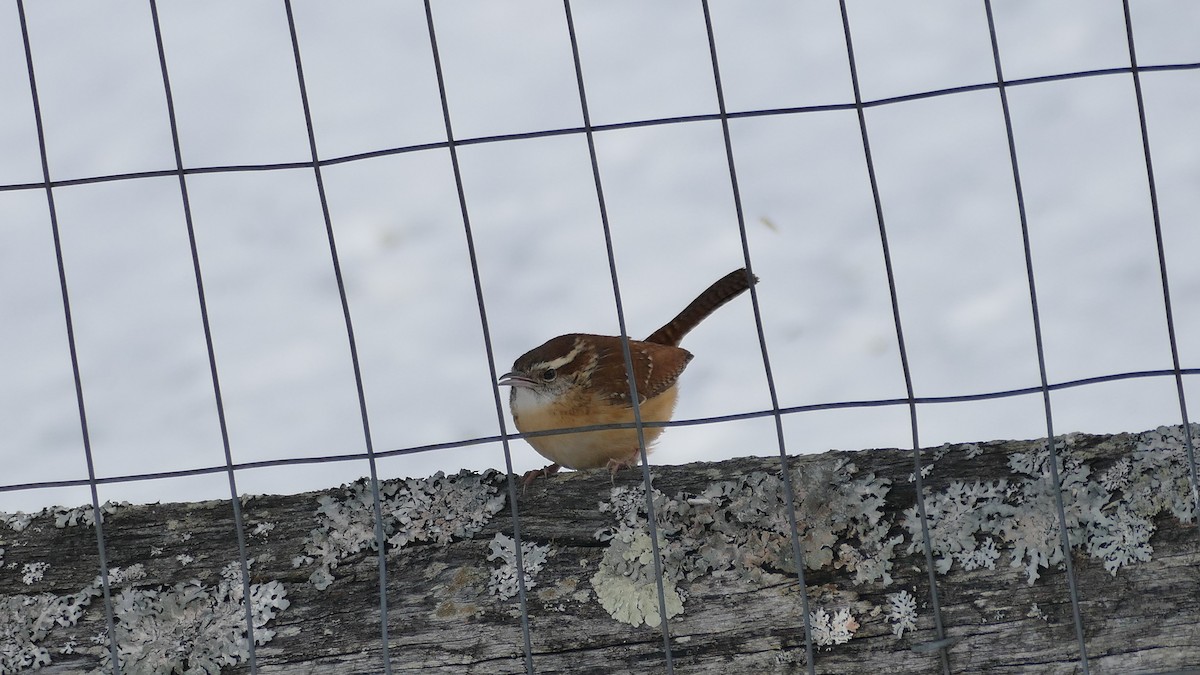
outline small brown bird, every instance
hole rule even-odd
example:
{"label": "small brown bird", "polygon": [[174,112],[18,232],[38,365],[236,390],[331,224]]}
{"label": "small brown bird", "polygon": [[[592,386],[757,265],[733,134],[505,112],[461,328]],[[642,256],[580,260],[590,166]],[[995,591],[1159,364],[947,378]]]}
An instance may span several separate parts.
{"label": "small brown bird", "polygon": [[[498,384],[511,386],[510,406],[516,428],[522,433],[585,426],[635,422],[620,337],[585,334],[565,334],[552,339],[516,359],[511,371],[500,378]],[[703,292],[676,317],[642,341],[628,340],[642,422],[664,422],[670,420],[678,397],[677,380],[694,355],[678,346],[682,338],[715,310],[750,288],[757,281],[743,268],[726,275]],[[562,466],[572,469],[586,469],[607,466],[613,471],[637,463],[640,456],[636,429],[628,428],[527,437],[529,443],[553,464],[525,475],[526,483],[540,475],[552,475]],[[643,436],[647,449],[658,438],[664,427],[644,427]]]}

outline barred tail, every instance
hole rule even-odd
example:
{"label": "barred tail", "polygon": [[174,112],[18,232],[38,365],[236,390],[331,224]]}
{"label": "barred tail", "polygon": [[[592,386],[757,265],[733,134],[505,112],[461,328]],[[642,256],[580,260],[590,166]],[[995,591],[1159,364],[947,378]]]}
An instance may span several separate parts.
{"label": "barred tail", "polygon": [[678,346],[683,337],[717,309],[747,290],[758,281],[757,277],[753,277],[743,268],[730,273],[711,285],[673,319],[650,335],[644,341],[665,345]]}

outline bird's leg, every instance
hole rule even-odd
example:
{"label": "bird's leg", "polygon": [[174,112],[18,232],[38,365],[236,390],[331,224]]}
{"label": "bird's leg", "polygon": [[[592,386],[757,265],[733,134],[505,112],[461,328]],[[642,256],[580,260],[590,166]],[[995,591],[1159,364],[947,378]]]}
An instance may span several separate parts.
{"label": "bird's leg", "polygon": [[624,458],[610,458],[606,465],[610,472],[610,483],[615,484],[615,475],[623,468],[636,466],[640,459],[640,451],[636,447],[629,455]]}
{"label": "bird's leg", "polygon": [[531,470],[525,473],[522,478],[522,483],[524,490],[539,477],[549,477],[554,475],[560,470],[560,465],[555,462],[543,468]]}

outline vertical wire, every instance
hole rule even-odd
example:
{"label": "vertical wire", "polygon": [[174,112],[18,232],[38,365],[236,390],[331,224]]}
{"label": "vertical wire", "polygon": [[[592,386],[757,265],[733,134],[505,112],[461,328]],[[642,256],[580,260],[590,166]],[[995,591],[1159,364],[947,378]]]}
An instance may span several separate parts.
{"label": "vertical wire", "polygon": [[648,526],[654,565],[658,605],[661,621],[660,626],[663,640],[666,672],[670,675],[674,670],[670,630],[666,608],[663,564],[661,559],[653,496],[652,478],[650,472],[638,395],[617,272],[614,249],[598,161],[583,75],[579,47],[569,0],[563,0],[565,17],[571,48],[585,134],[598,203],[619,328],[619,333],[633,413],[646,500]]}
{"label": "vertical wire", "polygon": [[119,675],[121,670],[109,576],[102,515],[98,495],[98,488],[87,420],[80,368],[76,346],[63,253],[55,203],[51,182],[44,128],[36,82],[31,46],[23,0],[17,0],[17,8],[24,49],[43,178],[53,239],[64,314],[66,333],[73,377],[91,498],[99,559],[101,585],[104,603],[106,625],[109,637],[109,647],[113,673]]}
{"label": "vertical wire", "polygon": [[[814,653],[809,601],[805,577],[805,562],[798,532],[798,521],[794,504],[795,494],[790,475],[781,411],[763,326],[761,310],[755,284],[749,283],[755,325],[775,423],[785,498],[785,508],[790,528],[790,539],[800,587],[805,641],[807,672],[811,675],[815,673]],[[710,9],[708,0],[702,0],[707,35],[730,181],[746,270],[750,280],[754,280],[748,237],[733,151],[729,122],[720,71]]]}
{"label": "vertical wire", "polygon": [[462,219],[486,354],[505,464],[511,517],[513,522],[514,564],[517,570],[518,596],[526,673],[532,675],[534,671],[526,587],[523,558],[518,495],[512,463],[509,437],[497,377],[497,371],[489,324],[486,312],[481,279],[460,165],[457,153],[457,144],[454,135],[440,54],[438,47],[430,0],[424,0],[424,5],[450,160]]}
{"label": "vertical wire", "polygon": [[1188,461],[1194,508],[1200,518],[1200,483],[1198,479],[1194,445],[1187,408],[1173,315],[1160,213],[1139,69],[1137,61],[1129,0],[1123,0],[1124,16],[1135,96],[1137,105],[1142,144],[1146,167],[1149,194],[1162,288],[1166,323],[1176,387],[1184,433],[1186,456]]}
{"label": "vertical wire", "polygon": [[343,315],[356,388],[370,473],[370,485],[372,496],[372,506],[375,523],[374,532],[377,551],[379,588],[380,630],[384,673],[392,673],[390,654],[388,617],[386,541],[384,537],[381,503],[376,462],[361,370],[354,330],[330,213],[323,181],[313,122],[306,87],[291,0],[284,0],[284,4],[293,51],[300,95],[305,121],[313,171],[331,255],[331,259]]}
{"label": "vertical wire", "polygon": [[176,167],[198,296],[199,305],[225,461],[238,548],[248,646],[248,663],[251,673],[257,673],[256,655],[247,546],[244,531],[244,523],[236,480],[216,361],[214,348],[188,190],[184,172],[181,147],[160,22],[156,0],[149,0],[150,11],[163,83]]}
{"label": "vertical wire", "polygon": [[1028,286],[1030,295],[1033,328],[1047,431],[1047,445],[1049,453],[1049,464],[1054,490],[1056,512],[1060,533],[1060,544],[1063,548],[1074,626],[1080,653],[1080,662],[1084,675],[1089,674],[1089,665],[1076,578],[1062,492],[1062,483],[1058,468],[1058,457],[1054,435],[1051,399],[1047,375],[1032,255],[1032,249],[1012,122],[998,44],[998,39],[990,0],[984,0],[999,96],[1003,115],[1023,243]]}
{"label": "vertical wire", "polygon": [[950,672],[938,587],[926,512],[917,413],[913,384],[903,331],[896,285],[879,189],[870,146],[847,9],[846,0],[839,0],[856,111],[863,145],[866,166],[880,235],[881,245],[908,404],[913,445],[914,479],[916,494],[916,505],[920,520],[924,553],[926,562],[939,656],[944,674]]}

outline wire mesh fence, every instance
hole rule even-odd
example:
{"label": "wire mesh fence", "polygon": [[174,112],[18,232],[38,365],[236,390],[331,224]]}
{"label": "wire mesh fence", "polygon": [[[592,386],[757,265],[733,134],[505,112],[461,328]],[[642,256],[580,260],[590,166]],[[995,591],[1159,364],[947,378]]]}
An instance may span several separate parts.
{"label": "wire mesh fence", "polygon": [[[455,123],[457,110],[448,83],[440,37],[442,5],[426,0],[422,9],[445,140],[377,149],[336,156],[323,156],[305,77],[304,41],[290,0],[283,5],[308,149],[304,160],[255,164],[199,165],[188,164],[172,91],[169,41],[164,35],[158,2],[148,3],[175,166],[85,177],[56,178],[39,96],[38,50],[23,1],[16,1],[42,180],[0,185],[0,193],[42,193],[51,231],[87,477],[2,483],[0,494],[85,486],[90,491],[108,635],[116,636],[101,510],[100,486],[206,475],[225,476],[237,534],[243,595],[251,597],[249,562],[237,478],[254,469],[367,461],[374,510],[382,669],[390,673],[388,610],[388,559],[379,488],[381,459],[499,443],[503,450],[517,570],[523,569],[521,517],[511,444],[522,436],[511,431],[496,376],[503,371],[494,346],[485,261],[472,223],[472,197],[459,156],[462,148],[564,137],[583,140],[619,336],[625,336],[629,289],[606,198],[607,179],[596,137],[615,132],[706,123],[717,124],[742,265],[753,274],[759,252],[750,233],[740,184],[736,121],[840,113],[854,117],[873,210],[904,396],[784,405],[765,327],[772,319],[755,286],[750,287],[754,331],[769,407],[662,423],[642,421],[634,405],[637,433],[647,426],[687,427],[756,419],[771,420],[784,488],[804,621],[807,672],[815,672],[816,658],[791,475],[785,418],[826,410],[896,407],[907,411],[917,495],[922,494],[922,406],[1041,396],[1045,438],[1057,437],[1052,393],[1116,382],[1165,378],[1173,382],[1183,425],[1194,501],[1200,491],[1185,395],[1185,377],[1200,374],[1200,368],[1184,368],[1168,271],[1169,247],[1164,237],[1143,81],[1146,73],[1181,74],[1200,70],[1200,63],[1138,64],[1134,19],[1128,0],[1121,5],[1129,65],[1007,79],[1003,46],[990,0],[982,2],[987,27],[976,38],[987,39],[995,80],[872,99],[863,97],[851,10],[845,0],[837,4],[852,101],[788,107],[730,110],[727,105],[719,24],[707,0],[699,4],[714,96],[709,112],[594,124],[589,104],[590,78],[578,37],[576,3],[564,1],[561,11],[581,125],[463,137]],[[869,111],[921,101],[974,95],[984,95],[999,114],[1004,136],[1016,217],[1010,234],[1021,246],[1039,381],[1024,387],[936,396],[919,396],[905,335],[902,275],[894,263],[888,202],[871,146],[877,137]],[[202,175],[308,171],[313,179],[352,372],[364,451],[239,462],[231,439],[206,282],[206,267],[189,192],[192,182]],[[96,468],[89,423],[90,411],[72,311],[72,268],[65,253],[56,196],[75,187],[156,178],[176,180],[224,463],[174,470],[104,475]],[[1102,78],[1120,78],[1135,106],[1146,183],[1135,189],[1147,191],[1156,259],[1165,329],[1159,337],[1170,349],[1170,368],[1125,371],[1053,382],[1048,370],[1038,284],[1037,249],[1027,213],[1018,131],[1010,105],[1010,93],[1020,88]],[[380,450],[371,426],[380,413],[369,411],[370,398],[344,272],[346,265],[325,174],[332,167],[415,153],[443,153],[447,160],[466,251],[498,433]],[[663,668],[673,673],[673,638],[666,605],[651,482],[651,465],[642,441],[640,469],[646,492],[647,525],[657,573]],[[952,672],[924,500],[918,499],[924,555],[941,670]],[[1065,564],[1080,669],[1089,673],[1086,627],[1081,616],[1078,579],[1068,554]],[[536,671],[524,576],[516,575],[525,670]],[[1049,469],[1056,488],[1055,512],[1064,550],[1071,550],[1055,443],[1048,443]],[[245,624],[251,673],[257,671],[251,604],[246,603]],[[120,672],[120,646],[110,638],[109,647],[114,672]],[[625,337],[626,367],[633,375]]]}

